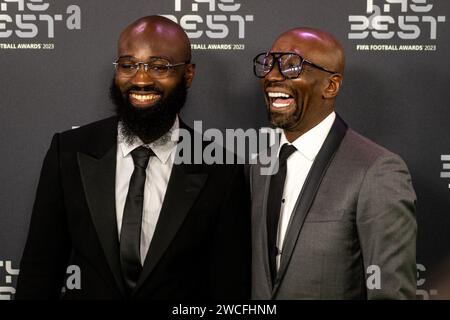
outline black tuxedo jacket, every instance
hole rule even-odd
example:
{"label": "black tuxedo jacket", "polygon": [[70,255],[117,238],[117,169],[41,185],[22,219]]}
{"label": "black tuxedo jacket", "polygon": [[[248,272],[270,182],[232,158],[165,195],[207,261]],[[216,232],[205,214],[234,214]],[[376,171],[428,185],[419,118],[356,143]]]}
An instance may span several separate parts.
{"label": "black tuxedo jacket", "polygon": [[[237,299],[248,298],[250,294],[250,211],[249,197],[244,178],[243,167],[238,165],[174,164],[156,229],[138,283],[130,296],[126,294],[121,272],[115,202],[115,178],[117,139],[117,119],[113,117],[55,135],[44,161],[33,210],[29,233],[21,263],[15,299],[47,299],[52,298],[75,299],[167,299],[182,300]],[[67,289],[61,296],[61,288],[65,284],[66,268],[71,265],[79,266],[81,273],[81,289]]]}

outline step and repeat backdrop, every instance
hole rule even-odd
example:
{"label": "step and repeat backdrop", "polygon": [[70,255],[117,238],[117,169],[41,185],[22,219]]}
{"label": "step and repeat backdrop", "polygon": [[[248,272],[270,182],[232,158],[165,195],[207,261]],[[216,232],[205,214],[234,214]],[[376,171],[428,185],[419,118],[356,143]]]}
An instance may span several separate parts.
{"label": "step and repeat backdrop", "polygon": [[155,14],[164,15],[178,22],[190,36],[197,73],[181,116],[191,126],[194,120],[203,120],[203,130],[210,128],[260,128],[268,125],[263,96],[257,80],[252,74],[252,59],[258,53],[269,49],[274,39],[282,32],[297,26],[310,26],[328,31],[336,36],[346,50],[347,62],[342,91],[337,101],[336,110],[352,128],[402,156],[410,168],[418,198],[417,295],[419,299],[450,298],[450,101],[449,97],[450,69],[450,1],[446,0],[153,0],[105,0],[97,1],[75,0],[0,0],[0,279],[0,300],[13,299],[20,261],[27,234],[32,207],[42,161],[53,134],[112,115],[114,109],[109,99],[109,88],[114,72],[112,63],[116,58],[116,43],[121,30],[139,17]]}

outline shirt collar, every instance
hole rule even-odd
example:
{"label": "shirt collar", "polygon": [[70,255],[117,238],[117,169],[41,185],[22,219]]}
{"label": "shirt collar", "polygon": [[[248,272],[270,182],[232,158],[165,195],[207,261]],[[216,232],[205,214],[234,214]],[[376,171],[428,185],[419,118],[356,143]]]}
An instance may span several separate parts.
{"label": "shirt collar", "polygon": [[[327,116],[327,117],[314,127],[296,139],[291,144],[295,146],[298,151],[306,158],[310,161],[314,160],[322,146],[332,126],[336,117],[335,111],[334,111]],[[281,136],[280,143],[280,149],[283,144],[290,143],[285,136],[284,131]]]}
{"label": "shirt collar", "polygon": [[121,150],[123,157],[127,157],[130,152],[139,147],[145,145],[151,148],[151,149],[162,163],[166,163],[170,156],[173,150],[176,146],[179,139],[179,130],[175,130],[179,128],[179,119],[177,115],[174,123],[170,130],[158,139],[146,145],[139,137],[135,136],[130,144],[124,137],[121,129],[123,125],[120,121],[118,127],[118,145]]}

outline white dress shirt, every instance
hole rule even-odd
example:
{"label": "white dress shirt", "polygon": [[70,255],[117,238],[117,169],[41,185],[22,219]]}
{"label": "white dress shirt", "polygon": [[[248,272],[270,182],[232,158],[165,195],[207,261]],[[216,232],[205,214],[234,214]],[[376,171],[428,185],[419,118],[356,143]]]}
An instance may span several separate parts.
{"label": "white dress shirt", "polygon": [[[334,111],[317,125],[291,143],[298,149],[287,159],[287,171],[283,194],[283,201],[281,206],[277,237],[277,248],[283,248],[284,240],[294,207],[296,203],[312,165],[328,134],[331,128],[336,116]],[[280,141],[280,150],[282,145],[289,142],[286,138],[283,131]],[[281,257],[279,253],[276,260],[277,268],[279,268]]]}
{"label": "white dress shirt", "polygon": [[[141,230],[141,238],[140,249],[141,263],[143,264],[152,239],[162,206],[171,172],[173,164],[173,158],[171,156],[175,149],[178,139],[178,130],[174,130],[179,128],[179,121],[177,117],[171,129],[165,135],[149,144],[148,145],[156,155],[150,158],[146,170],[146,179],[144,189],[143,210]],[[132,143],[128,143],[121,133],[121,123],[119,123],[118,130],[118,143],[116,159],[117,159],[115,185],[116,213],[119,238],[121,230],[123,214],[131,176],[134,170],[134,164],[131,152],[136,148],[145,145],[139,137],[135,137]]]}

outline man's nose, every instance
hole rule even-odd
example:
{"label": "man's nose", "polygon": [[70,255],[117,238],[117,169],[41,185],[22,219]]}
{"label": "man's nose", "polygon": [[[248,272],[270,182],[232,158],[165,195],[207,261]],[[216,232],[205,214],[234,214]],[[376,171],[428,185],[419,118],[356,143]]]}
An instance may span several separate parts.
{"label": "man's nose", "polygon": [[267,74],[265,78],[269,81],[273,81],[271,82],[277,81],[281,81],[285,80],[285,78],[280,71],[279,66],[279,65],[276,60],[271,71]]}
{"label": "man's nose", "polygon": [[137,70],[135,75],[133,76],[131,80],[132,84],[136,85],[137,86],[148,86],[148,85],[153,83],[154,81],[155,80],[151,77],[147,71],[147,66],[143,65],[145,64],[140,64],[138,70]]}

